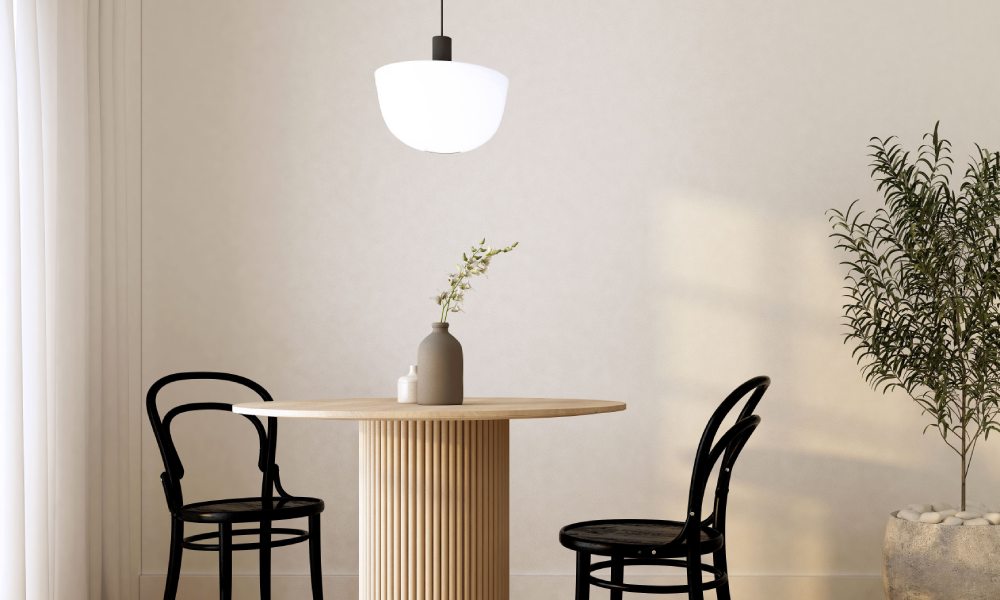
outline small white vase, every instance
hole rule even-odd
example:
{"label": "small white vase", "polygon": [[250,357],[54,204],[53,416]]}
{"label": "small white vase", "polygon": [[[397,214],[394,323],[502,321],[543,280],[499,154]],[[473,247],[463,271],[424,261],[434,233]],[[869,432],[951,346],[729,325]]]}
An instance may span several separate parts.
{"label": "small white vase", "polygon": [[397,388],[397,399],[399,403],[417,403],[417,382],[418,378],[416,365],[410,365],[408,374],[399,378]]}

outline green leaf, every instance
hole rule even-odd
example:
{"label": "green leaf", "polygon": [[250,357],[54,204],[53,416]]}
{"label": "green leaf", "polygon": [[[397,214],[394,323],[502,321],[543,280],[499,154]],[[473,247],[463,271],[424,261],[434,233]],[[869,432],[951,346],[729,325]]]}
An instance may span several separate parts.
{"label": "green leaf", "polygon": [[860,210],[859,200],[852,201],[845,210],[826,210],[834,247],[847,255],[840,263],[846,271],[843,312],[847,331],[844,337],[867,383],[883,393],[902,389],[915,401],[948,446],[963,458],[963,474],[970,463],[978,440],[1000,429],[1000,188],[1000,154],[978,146],[959,184],[954,185],[950,142],[940,136],[938,123],[914,153],[908,152],[894,136],[870,139],[870,172],[882,203],[870,212]]}

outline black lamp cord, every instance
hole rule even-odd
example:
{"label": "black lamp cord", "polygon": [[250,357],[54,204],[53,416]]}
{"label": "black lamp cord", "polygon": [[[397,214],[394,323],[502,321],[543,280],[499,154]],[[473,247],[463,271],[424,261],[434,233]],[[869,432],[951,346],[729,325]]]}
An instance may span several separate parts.
{"label": "black lamp cord", "polygon": [[440,0],[440,35],[433,38],[432,53],[433,60],[441,60],[450,61],[452,56],[451,47],[451,38],[444,35],[444,0]]}

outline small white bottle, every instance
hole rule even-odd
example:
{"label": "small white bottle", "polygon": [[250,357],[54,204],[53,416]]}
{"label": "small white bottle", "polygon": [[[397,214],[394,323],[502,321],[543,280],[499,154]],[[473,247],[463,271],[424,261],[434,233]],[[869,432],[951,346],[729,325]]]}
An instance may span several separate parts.
{"label": "small white bottle", "polygon": [[397,398],[399,403],[417,403],[417,380],[418,378],[416,365],[410,365],[408,374],[399,378],[397,388]]}

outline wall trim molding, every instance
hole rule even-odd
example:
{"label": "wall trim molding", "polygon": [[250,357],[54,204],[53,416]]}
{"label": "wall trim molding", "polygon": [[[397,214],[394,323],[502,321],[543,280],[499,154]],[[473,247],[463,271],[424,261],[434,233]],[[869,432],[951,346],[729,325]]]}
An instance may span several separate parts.
{"label": "wall trim molding", "polygon": [[[881,575],[876,573],[838,573],[826,574],[764,573],[764,574],[731,574],[733,590],[742,600],[773,600],[777,598],[850,598],[854,600],[876,600],[882,597]],[[553,574],[517,573],[511,575],[511,597],[520,600],[550,600],[554,597],[571,597],[566,593],[572,589],[574,577],[569,573]],[[206,600],[218,598],[218,577],[210,573],[182,574],[180,588],[192,600]],[[309,577],[305,574],[272,576],[273,597],[309,597]],[[358,575],[340,573],[324,575],[324,592],[327,597],[357,597]],[[165,577],[165,573],[142,573],[140,600],[157,600],[161,599]],[[253,598],[258,589],[258,576],[251,574],[233,575],[234,596],[245,595]],[[670,576],[638,575],[629,579],[638,582],[652,582],[670,583],[683,580],[683,575]]]}
{"label": "wall trim molding", "polygon": [[141,150],[141,64],[142,0],[91,0],[87,5],[90,186],[90,341],[91,353],[89,397],[90,462],[97,471],[90,494],[91,542],[92,546],[90,596],[113,600],[131,600],[139,596],[141,561],[141,428],[142,424],[141,315]]}

